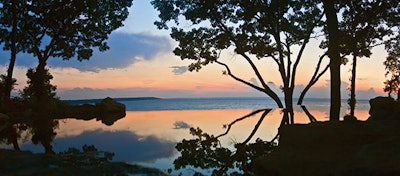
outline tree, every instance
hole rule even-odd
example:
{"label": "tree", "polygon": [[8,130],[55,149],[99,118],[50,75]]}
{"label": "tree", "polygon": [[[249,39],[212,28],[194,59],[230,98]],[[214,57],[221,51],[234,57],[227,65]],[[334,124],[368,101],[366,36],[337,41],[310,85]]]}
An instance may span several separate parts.
{"label": "tree", "polygon": [[[50,80],[53,78],[46,68],[46,63],[49,58],[55,58],[60,57],[66,60],[75,57],[80,61],[90,58],[94,48],[104,51],[109,48],[106,41],[110,33],[122,25],[122,21],[126,19],[128,15],[128,9],[132,4],[131,0],[115,1],[106,0],[106,1],[95,0],[81,1],[77,0],[59,1],[43,0],[45,1],[25,1],[10,0],[1,2],[0,29],[5,34],[0,38],[4,45],[4,49],[11,49],[11,58],[8,73],[8,77],[12,77],[12,71],[16,57],[16,53],[21,51],[29,53],[38,58],[38,66],[34,69],[29,69],[27,75],[29,79],[28,86],[24,90],[23,95],[34,112],[32,116],[33,142],[41,142],[45,148],[47,153],[53,153],[50,143],[55,134],[52,132],[58,123],[54,118],[52,113],[58,101],[55,95],[55,86],[50,84]],[[7,85],[7,93],[11,92],[11,87]]]}
{"label": "tree", "polygon": [[341,57],[345,57],[347,55],[352,55],[353,63],[351,81],[349,105],[350,105],[350,116],[354,117],[355,103],[356,103],[355,94],[356,69],[357,57],[368,57],[372,54],[371,49],[376,46],[384,43],[384,37],[391,39],[393,32],[392,25],[388,23],[390,17],[396,14],[396,6],[391,5],[396,2],[392,0],[378,1],[366,1],[358,0],[356,1],[348,1],[340,2],[340,7],[342,10],[342,19],[339,23],[339,28],[342,35],[341,40]]}
{"label": "tree", "polygon": [[392,93],[397,93],[397,100],[400,100],[400,48],[400,35],[397,35],[397,36],[396,40],[393,40],[386,43],[386,47],[388,51],[388,55],[384,63],[385,66],[387,71],[385,75],[386,77],[390,76],[389,79],[384,82],[385,86],[384,91],[389,93],[387,94],[390,98]]}
{"label": "tree", "polygon": [[26,42],[24,50],[28,53],[33,54],[39,61],[35,71],[36,75],[35,80],[38,92],[35,95],[38,101],[42,101],[46,98],[39,90],[45,90],[46,64],[47,60],[52,57],[60,57],[66,60],[76,56],[79,61],[91,58],[93,48],[97,48],[101,51],[105,51],[109,48],[105,41],[111,32],[122,25],[122,21],[126,19],[128,14],[128,8],[133,3],[129,0],[117,1],[112,1],[108,0],[104,1],[95,0],[83,1],[74,0],[66,1],[55,1],[47,0],[45,1],[24,1],[26,7],[28,11],[23,23],[19,22],[17,27],[26,33],[26,38],[23,38]]}
{"label": "tree", "polygon": [[[264,1],[260,0],[244,1],[227,0],[223,1],[191,1],[173,0],[169,1],[153,0],[151,4],[160,12],[159,21],[155,22],[159,29],[167,29],[171,28],[171,37],[178,41],[179,45],[173,52],[183,60],[186,59],[193,60],[193,63],[188,66],[190,71],[198,71],[204,66],[212,63],[216,63],[226,68],[225,73],[234,79],[244,84],[264,93],[275,101],[279,108],[285,108],[285,116],[282,122],[286,124],[294,123],[293,110],[293,93],[295,85],[296,71],[304,50],[307,44],[312,36],[314,29],[322,25],[321,21],[323,14],[318,5],[311,0],[300,1]],[[231,49],[248,63],[250,68],[254,71],[255,76],[261,84],[260,86],[251,83],[235,75],[228,65],[220,60],[220,53]],[[284,104],[279,98],[277,93],[270,88],[255,62],[258,60],[266,60],[271,59],[275,62],[281,77],[282,83],[282,90],[284,94]],[[185,18],[186,22],[190,24],[190,28],[184,28],[188,25],[180,25],[181,16]],[[293,47],[298,47],[300,48],[296,55],[292,54],[294,52]],[[172,20],[175,24],[168,23]]]}
{"label": "tree", "polygon": [[16,57],[17,53],[24,50],[24,38],[25,34],[20,27],[24,21],[24,19],[27,13],[26,6],[26,2],[22,1],[14,0],[4,0],[0,2],[0,31],[3,33],[0,37],[0,43],[4,43],[3,50],[10,50],[10,63],[8,67],[5,81],[4,90],[2,98],[9,102],[12,89],[13,79],[13,70],[15,65]]}
{"label": "tree", "polygon": [[330,83],[331,95],[330,117],[330,121],[339,121],[339,118],[341,101],[340,84],[341,86],[340,73],[341,59],[339,49],[339,38],[340,38],[337,14],[337,10],[335,9],[335,5],[334,1],[328,0],[322,0],[326,18],[327,25],[326,29],[328,34],[328,55],[330,59],[330,77],[331,85]]}

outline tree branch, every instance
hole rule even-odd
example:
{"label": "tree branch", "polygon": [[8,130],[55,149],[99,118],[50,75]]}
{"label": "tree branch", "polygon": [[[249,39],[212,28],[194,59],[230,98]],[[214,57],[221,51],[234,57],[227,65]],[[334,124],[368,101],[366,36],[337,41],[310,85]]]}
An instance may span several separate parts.
{"label": "tree branch", "polygon": [[319,79],[328,69],[330,65],[328,63],[323,70],[323,71],[318,74],[319,70],[321,66],[322,61],[325,56],[327,56],[327,53],[325,53],[321,56],[320,57],[317,66],[313,75],[306,87],[305,87],[303,91],[302,91],[297,103],[298,105],[302,105],[302,102],[307,92]]}
{"label": "tree branch", "polygon": [[262,88],[248,82],[240,78],[239,78],[232,74],[230,68],[225,64],[221,62],[216,60],[215,62],[225,67],[227,71],[227,74],[233,78],[234,79],[251,87],[257,90],[265,93],[265,90]]}
{"label": "tree branch", "polygon": [[297,68],[303,53],[306,46],[309,41],[309,39],[312,33],[312,28],[308,33],[299,51],[295,62],[293,66],[293,74],[291,80],[290,86],[292,87],[296,86],[293,84],[295,84],[296,74]]}

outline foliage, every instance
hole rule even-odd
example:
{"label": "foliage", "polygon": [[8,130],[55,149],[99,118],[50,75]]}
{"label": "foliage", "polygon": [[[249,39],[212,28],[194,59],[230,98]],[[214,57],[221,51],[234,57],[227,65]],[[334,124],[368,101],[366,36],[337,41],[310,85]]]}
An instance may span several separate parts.
{"label": "foliage", "polygon": [[[0,112],[3,112],[3,108],[2,107],[4,102],[2,101],[4,96],[7,96],[5,95],[6,91],[6,82],[7,76],[2,74],[0,76]],[[16,82],[17,80],[16,79],[12,79],[12,81],[11,88],[14,89],[14,86],[17,85]]]}
{"label": "foliage", "polygon": [[385,86],[384,91],[388,92],[389,98],[393,92],[399,94],[400,82],[400,37],[399,34],[396,39],[386,44],[386,47],[389,53],[384,64],[387,71],[385,75],[386,77],[390,76],[389,79],[384,82]]}
{"label": "foliage", "polygon": [[[27,12],[27,1],[2,0],[0,2],[1,6],[0,7],[1,14],[0,12],[0,30],[2,34],[0,37],[0,43],[4,43],[3,48],[5,50],[9,50],[13,47],[14,43],[18,52],[23,51],[25,46],[24,39],[28,34],[20,27],[14,27],[24,25],[24,19]],[[14,36],[13,32],[16,34]]]}
{"label": "foliage", "polygon": [[[342,19],[339,24],[340,36],[341,41],[340,48],[342,56],[340,57],[344,57],[347,55],[353,55],[353,66],[352,71],[350,92],[350,99],[347,101],[350,106],[350,115],[354,117],[355,102],[356,104],[355,95],[356,69],[357,57],[370,57],[372,48],[378,45],[382,45],[385,40],[391,40],[393,35],[395,34],[391,17],[396,14],[398,10],[396,6],[396,1],[391,0],[375,1],[365,1],[360,0],[356,1],[343,1],[339,2],[339,6],[342,11],[341,15]],[[372,10],[375,13],[371,13]]]}
{"label": "foliage", "polygon": [[[39,102],[43,101],[52,92],[45,92],[43,91],[53,90],[46,81],[51,79],[45,69],[47,60],[51,57],[60,57],[66,60],[75,57],[80,61],[88,59],[92,56],[93,49],[98,47],[99,51],[104,51],[109,48],[106,42],[109,34],[114,30],[123,25],[122,22],[128,17],[128,9],[132,4],[131,0],[112,1],[108,0],[104,1],[97,0],[83,1],[59,1],[45,0],[43,1],[0,1],[0,6],[3,10],[0,17],[0,30],[4,31],[4,36],[0,37],[0,41],[5,43],[5,49],[12,49],[17,47],[18,51],[26,52],[38,58],[39,63],[35,71],[29,70],[28,75],[33,83],[30,92],[29,96]],[[13,12],[7,15],[3,12]],[[14,36],[18,36],[17,40]]]}
{"label": "foliage", "polygon": [[[342,19],[339,24],[339,28],[341,35],[341,53],[344,55],[348,55],[351,53],[357,57],[361,57],[365,56],[368,57],[372,54],[370,50],[375,46],[383,43],[384,37],[390,37],[394,32],[388,20],[392,16],[396,13],[396,6],[393,6],[394,0],[372,1],[368,1],[358,0],[356,1],[341,1],[338,5],[342,11],[341,15]],[[375,13],[371,13],[372,10]]]}
{"label": "foliage", "polygon": [[86,144],[82,146],[82,151],[78,149],[74,148],[70,148],[66,151],[65,152],[61,152],[57,155],[65,161],[68,161],[65,163],[71,163],[75,166],[80,167],[97,167],[101,165],[103,163],[111,161],[114,155],[114,153],[102,151],[98,151],[98,150],[95,146],[91,145],[86,145]]}
{"label": "foliage", "polygon": [[30,53],[37,57],[46,59],[49,57],[61,57],[67,59],[77,55],[78,60],[89,59],[92,53],[92,47],[99,47],[100,52],[109,49],[105,41],[111,32],[122,25],[122,21],[127,18],[128,12],[127,8],[133,3],[129,0],[117,1],[99,1],[95,0],[85,1],[54,1],[48,0],[46,1],[23,1],[20,6],[24,7],[24,11],[19,11],[18,16],[24,16],[24,18],[18,18],[17,27],[25,34],[21,40],[25,41],[23,51]]}
{"label": "foliage", "polygon": [[[28,77],[27,86],[28,87],[25,87],[21,93],[21,94],[24,99],[35,99],[37,94],[43,95],[49,99],[51,98],[55,98],[56,94],[55,92],[56,88],[56,86],[55,86],[50,83],[51,79],[54,77],[50,74],[48,69],[45,69],[45,71],[44,76],[40,75],[33,69],[28,69],[26,76]],[[39,82],[39,77],[43,77],[43,82]]]}

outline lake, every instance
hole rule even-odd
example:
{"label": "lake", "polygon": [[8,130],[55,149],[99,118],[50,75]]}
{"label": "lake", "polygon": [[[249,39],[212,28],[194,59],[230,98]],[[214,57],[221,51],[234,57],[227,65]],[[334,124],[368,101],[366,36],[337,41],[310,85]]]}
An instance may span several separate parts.
{"label": "lake", "polygon": [[[223,134],[226,130],[223,126],[258,109],[267,108],[274,108],[265,118],[252,140],[259,138],[266,140],[270,140],[275,137],[282,117],[281,110],[277,109],[273,101],[263,98],[188,98],[184,99],[123,99],[117,100],[126,105],[127,111],[125,117],[115,122],[111,127],[94,120],[87,121],[72,119],[60,120],[57,135],[52,144],[55,152],[65,151],[70,147],[80,148],[85,144],[96,146],[99,150],[115,152],[114,161],[121,161],[159,168],[165,171],[173,166],[173,160],[180,155],[175,149],[175,144],[185,139],[193,138],[189,133],[189,127],[198,127],[207,133],[216,135]],[[229,147],[236,143],[244,141],[249,135],[258,121],[261,114],[256,114],[236,123],[228,134],[221,139],[221,144]],[[329,99],[305,99],[304,103],[310,112],[320,121],[328,121]],[[357,108],[355,113],[359,120],[366,120],[368,116],[369,105],[367,100],[358,100]],[[295,110],[295,123],[309,123],[308,116],[296,105]],[[34,152],[44,152],[42,145],[33,145],[28,138],[21,146],[22,150],[30,150]],[[342,100],[341,117],[345,115],[347,109],[346,100]],[[189,174],[194,173],[192,167],[181,172]]]}

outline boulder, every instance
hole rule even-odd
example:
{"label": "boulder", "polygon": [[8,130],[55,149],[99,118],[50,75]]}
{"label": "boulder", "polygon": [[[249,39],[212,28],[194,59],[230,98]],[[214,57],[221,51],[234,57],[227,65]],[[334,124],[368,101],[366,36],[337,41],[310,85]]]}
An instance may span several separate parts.
{"label": "boulder", "polygon": [[373,176],[390,175],[400,175],[400,166],[397,161],[400,161],[400,121],[396,120],[383,120],[379,121],[360,121],[352,123],[340,122],[319,122],[308,124],[298,124],[283,126],[279,128],[279,144],[276,150],[272,151],[269,155],[260,157],[252,162],[255,175],[277,175],[284,176],[299,175],[342,176],[365,175]]}
{"label": "boulder", "polygon": [[102,122],[103,123],[107,125],[111,125],[116,121],[126,116],[126,109],[125,105],[116,101],[109,97],[108,97],[97,103],[96,102],[96,106],[98,110],[96,117],[97,120],[101,120]]}
{"label": "boulder", "polygon": [[374,98],[369,101],[370,105],[370,109],[369,112],[370,116],[367,120],[400,120],[398,117],[400,113],[400,102],[396,101],[392,98],[388,97],[377,97],[375,98]]}

